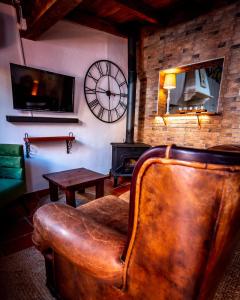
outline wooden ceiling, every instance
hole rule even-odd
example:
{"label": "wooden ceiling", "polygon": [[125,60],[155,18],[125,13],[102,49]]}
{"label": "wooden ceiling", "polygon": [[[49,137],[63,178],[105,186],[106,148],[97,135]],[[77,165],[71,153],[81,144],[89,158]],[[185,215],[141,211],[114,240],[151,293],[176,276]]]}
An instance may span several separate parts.
{"label": "wooden ceiling", "polygon": [[[238,0],[44,0],[14,0],[14,5],[18,11],[20,2],[24,16],[27,22],[27,30],[21,32],[21,36],[30,39],[36,40],[47,30],[58,21],[62,19],[66,19],[90,27],[123,37],[127,37],[129,31],[132,27],[137,28],[144,26],[151,26],[158,27],[167,26],[192,19],[217,7],[229,4]],[[12,4],[13,0],[0,0],[2,2]]]}

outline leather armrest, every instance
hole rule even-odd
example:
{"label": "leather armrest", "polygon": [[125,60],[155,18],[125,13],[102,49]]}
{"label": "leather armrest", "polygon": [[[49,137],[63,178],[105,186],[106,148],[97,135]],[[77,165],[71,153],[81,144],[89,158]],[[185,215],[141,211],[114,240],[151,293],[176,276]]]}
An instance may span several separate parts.
{"label": "leather armrest", "polygon": [[73,263],[81,268],[85,272],[101,280],[109,282],[118,286],[122,285],[123,264],[120,258],[126,241],[126,237],[110,228],[106,227],[95,222],[86,216],[82,212],[67,205],[59,204],[47,204],[37,210],[34,216],[34,224],[33,241],[37,248],[43,252],[51,248],[57,253],[63,256]]}

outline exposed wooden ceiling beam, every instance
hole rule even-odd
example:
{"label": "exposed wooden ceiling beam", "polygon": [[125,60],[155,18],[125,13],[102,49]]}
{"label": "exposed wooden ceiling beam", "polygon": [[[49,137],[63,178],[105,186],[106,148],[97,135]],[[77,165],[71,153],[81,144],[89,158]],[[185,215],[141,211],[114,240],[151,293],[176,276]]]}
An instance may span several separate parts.
{"label": "exposed wooden ceiling beam", "polygon": [[0,2],[7,4],[12,5],[12,1],[10,0],[0,0]]}
{"label": "exposed wooden ceiling beam", "polygon": [[114,0],[116,3],[121,5],[125,7],[134,12],[135,15],[140,18],[152,24],[158,24],[159,22],[158,17],[154,9],[151,7],[147,5],[140,0]]}
{"label": "exposed wooden ceiling beam", "polygon": [[27,24],[27,31],[21,31],[21,36],[29,39],[36,40],[42,34],[58,21],[65,17],[67,14],[82,2],[82,0],[54,0],[42,1],[30,0],[25,2],[25,6],[27,10],[25,12]]}
{"label": "exposed wooden ceiling beam", "polygon": [[[126,37],[131,24],[135,23],[139,27],[144,24],[150,24],[155,28],[168,26],[192,19],[220,5],[240,0],[194,0],[170,1],[165,7],[157,11],[147,4],[141,0],[110,0],[105,4],[104,0],[100,1],[88,0],[21,0],[24,15],[27,22],[27,31],[21,31],[21,36],[27,38],[35,40],[43,33],[58,21],[64,17],[71,21],[119,36]],[[116,8],[120,10],[122,15],[126,14],[126,18],[122,18],[122,23],[113,13],[105,16],[97,15],[97,5],[105,5],[107,7],[115,4]],[[0,0],[5,2],[11,0]],[[93,10],[90,4],[93,4]],[[78,5],[82,2],[82,5]]]}
{"label": "exposed wooden ceiling beam", "polygon": [[115,35],[126,38],[127,36],[126,32],[119,27],[121,26],[118,26],[103,19],[91,14],[90,13],[79,10],[76,9],[68,14],[66,18],[68,20],[88,27],[102,31]]}
{"label": "exposed wooden ceiling beam", "polygon": [[160,27],[164,27],[176,25],[176,24],[189,21],[212,10],[237,1],[239,0],[215,0],[211,1],[207,0],[186,0],[181,2],[175,3],[174,5],[170,5],[164,9],[159,10],[158,16],[159,22]]}

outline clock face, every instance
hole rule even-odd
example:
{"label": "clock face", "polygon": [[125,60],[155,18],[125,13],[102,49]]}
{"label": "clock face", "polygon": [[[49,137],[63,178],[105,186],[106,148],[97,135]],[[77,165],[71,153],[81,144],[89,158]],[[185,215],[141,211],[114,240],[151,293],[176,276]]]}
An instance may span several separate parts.
{"label": "clock face", "polygon": [[115,122],[121,118],[124,114],[127,108],[127,88],[128,90],[126,79],[123,73],[119,67],[114,63],[107,60],[100,60],[92,64],[86,74],[84,83],[84,87],[85,97],[88,105],[92,113],[99,119],[104,122],[111,123]]}

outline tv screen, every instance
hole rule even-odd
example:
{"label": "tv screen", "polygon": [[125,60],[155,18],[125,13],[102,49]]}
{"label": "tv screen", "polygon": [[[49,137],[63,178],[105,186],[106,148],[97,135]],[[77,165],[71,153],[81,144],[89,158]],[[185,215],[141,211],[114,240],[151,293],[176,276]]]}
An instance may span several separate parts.
{"label": "tv screen", "polygon": [[13,105],[14,109],[27,110],[33,110],[63,112],[73,112],[74,83],[75,81],[74,77],[64,75],[46,71],[10,63],[13,98]]}

